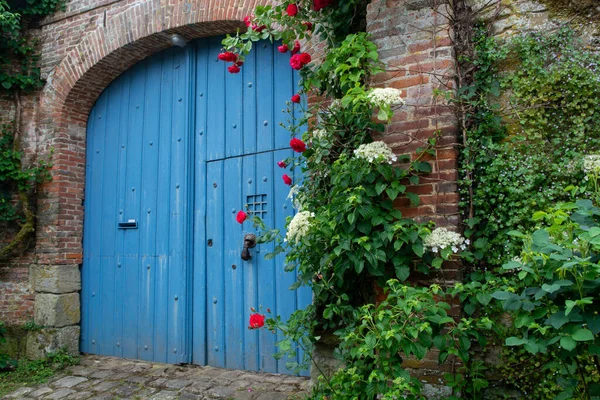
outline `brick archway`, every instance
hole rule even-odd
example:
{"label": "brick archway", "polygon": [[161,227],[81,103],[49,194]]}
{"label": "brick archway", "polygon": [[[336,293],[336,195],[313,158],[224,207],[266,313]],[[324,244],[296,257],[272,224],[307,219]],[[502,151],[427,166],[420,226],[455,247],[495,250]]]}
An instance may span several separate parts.
{"label": "brick archway", "polygon": [[42,137],[46,138],[40,150],[52,155],[52,181],[43,186],[38,196],[37,263],[32,266],[31,282],[35,291],[35,322],[49,328],[31,336],[27,354],[33,358],[38,358],[61,347],[66,347],[73,353],[78,351],[80,308],[78,291],[81,287],[79,266],[82,261],[83,203],[85,180],[86,127],[88,115],[97,98],[112,81],[127,69],[150,55],[172,46],[170,34],[178,33],[188,40],[233,32],[242,25],[243,17],[250,14],[256,5],[269,2],[264,0],[192,0],[185,3],[161,0],[149,0],[128,7],[106,20],[103,25],[86,34],[75,48],[70,51],[50,75],[40,98],[40,116],[37,129]]}

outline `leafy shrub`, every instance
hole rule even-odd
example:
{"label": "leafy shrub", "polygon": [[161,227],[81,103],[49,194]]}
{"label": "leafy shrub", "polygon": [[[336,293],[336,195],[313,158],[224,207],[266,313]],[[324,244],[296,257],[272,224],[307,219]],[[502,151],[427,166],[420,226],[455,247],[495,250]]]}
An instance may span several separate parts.
{"label": "leafy shrub", "polygon": [[[523,346],[530,354],[549,353],[556,355],[546,368],[554,367],[564,383],[562,393],[556,398],[565,399],[582,396],[586,397],[600,395],[600,385],[596,383],[588,387],[589,375],[586,367],[595,365],[594,375],[596,382],[600,376],[598,360],[600,353],[600,306],[597,301],[600,291],[600,209],[592,199],[580,199],[573,202],[560,203],[545,211],[534,213],[533,220],[540,224],[540,228],[528,235],[514,230],[508,234],[522,240],[522,246],[520,256],[502,266],[512,279],[501,289],[491,295],[501,302],[503,309],[512,316],[515,335],[505,339],[506,346]],[[593,173],[588,175],[590,185],[595,192],[594,199],[598,199],[597,184],[598,175]],[[573,189],[578,192],[587,192],[586,188]]]}
{"label": "leafy shrub", "polygon": [[[536,223],[529,218],[537,210],[547,208],[558,202],[569,200],[563,188],[580,183],[583,177],[578,161],[583,155],[600,150],[600,55],[585,48],[570,29],[564,29],[555,34],[540,33],[523,35],[504,45],[500,45],[482,29],[476,36],[475,82],[459,91],[464,103],[470,106],[472,127],[469,131],[462,167],[467,173],[462,185],[463,208],[468,211],[471,201],[478,235],[486,242],[481,253],[488,264],[501,265],[518,253],[518,248],[506,233],[512,230],[531,231]],[[469,187],[474,193],[469,200]]]}

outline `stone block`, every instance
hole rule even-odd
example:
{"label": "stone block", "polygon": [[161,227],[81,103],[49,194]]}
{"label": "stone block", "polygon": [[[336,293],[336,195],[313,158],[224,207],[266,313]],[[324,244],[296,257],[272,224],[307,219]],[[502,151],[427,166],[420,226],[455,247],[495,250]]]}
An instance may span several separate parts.
{"label": "stone block", "polygon": [[339,369],[343,367],[343,363],[334,357],[334,353],[335,345],[328,343],[317,343],[314,348],[313,355],[313,365],[311,369],[311,381],[314,383],[318,382],[320,376],[324,373],[325,378],[329,378]]}
{"label": "stone block", "polygon": [[52,353],[64,348],[70,355],[79,355],[79,350],[80,326],[71,326],[62,328],[47,328],[37,331],[29,332],[27,339],[27,349],[26,354],[28,359],[40,359],[46,357],[48,353]]}
{"label": "stone block", "polygon": [[78,292],[68,294],[37,294],[35,300],[34,315],[35,313],[35,321],[37,324],[49,327],[61,327],[78,324],[80,320],[80,300]]}
{"label": "stone block", "polygon": [[54,266],[33,264],[30,268],[30,283],[34,290],[39,293],[52,293],[59,294],[75,292],[81,290],[81,275],[77,265],[58,265]]}

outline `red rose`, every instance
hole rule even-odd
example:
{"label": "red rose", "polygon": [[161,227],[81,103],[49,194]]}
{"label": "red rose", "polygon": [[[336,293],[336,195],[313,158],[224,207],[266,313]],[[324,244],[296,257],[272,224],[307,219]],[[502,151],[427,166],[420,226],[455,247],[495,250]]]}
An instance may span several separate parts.
{"label": "red rose", "polygon": [[240,210],[237,214],[236,217],[237,222],[241,224],[247,219],[247,213],[244,213],[246,212]]}
{"label": "red rose", "polygon": [[305,66],[304,65],[301,60],[299,54],[294,54],[290,59],[290,63],[291,67],[295,70],[299,70],[303,68]]}
{"label": "red rose", "polygon": [[282,177],[283,180],[285,184],[289,186],[292,185],[292,179],[286,174],[285,173]]}
{"label": "red rose", "polygon": [[286,53],[289,49],[289,48],[286,44],[282,44],[284,45],[278,46],[278,51],[281,53]]}
{"label": "red rose", "polygon": [[300,61],[305,65],[311,62],[312,60],[312,59],[309,53],[304,53],[300,54]]}
{"label": "red rose", "polygon": [[296,40],[293,49],[291,51],[292,54],[295,54],[299,52],[301,47],[300,42]]}
{"label": "red rose", "polygon": [[287,164],[283,161],[278,161],[277,164],[280,168],[286,168],[287,166]]}
{"label": "red rose", "polygon": [[287,11],[288,16],[293,17],[297,15],[298,11],[298,6],[295,4],[289,4],[286,11]]}
{"label": "red rose", "polygon": [[239,66],[234,64],[228,67],[228,71],[232,74],[236,74],[240,72],[240,70]]}
{"label": "red rose", "polygon": [[312,23],[307,21],[308,22],[303,22],[303,24],[306,28],[307,31],[312,31],[313,27],[313,24]]}
{"label": "red rose", "polygon": [[260,32],[266,28],[266,26],[264,25],[260,26],[260,27],[253,23],[254,17],[252,14],[251,16],[247,16],[244,18],[244,22],[246,26],[257,32]]}
{"label": "red rose", "polygon": [[290,144],[291,148],[296,152],[301,153],[305,151],[306,151],[306,144],[301,140],[296,138],[292,138],[294,139],[291,139]]}
{"label": "red rose", "polygon": [[235,65],[239,67],[243,66],[244,62],[242,61],[237,61],[236,60]]}
{"label": "red rose", "polygon": [[251,314],[249,321],[249,329],[255,329],[260,328],[264,326],[265,316],[257,313],[253,314]]}
{"label": "red rose", "polygon": [[225,53],[221,53],[218,55],[218,59],[223,61],[230,62],[236,62],[238,57],[235,53],[231,52],[223,52]]}
{"label": "red rose", "polygon": [[300,103],[301,99],[300,95],[298,94],[296,94],[292,96],[291,101],[294,103]]}
{"label": "red rose", "polygon": [[318,11],[332,4],[333,2],[333,0],[313,0],[313,6],[315,11]]}

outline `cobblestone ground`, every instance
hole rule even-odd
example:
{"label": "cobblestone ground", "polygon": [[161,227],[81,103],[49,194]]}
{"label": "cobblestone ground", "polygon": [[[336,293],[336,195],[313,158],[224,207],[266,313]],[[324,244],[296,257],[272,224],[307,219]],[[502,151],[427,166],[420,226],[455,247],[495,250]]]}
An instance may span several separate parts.
{"label": "cobblestone ground", "polygon": [[270,400],[301,399],[308,389],[309,379],[284,375],[263,374],[195,366],[179,366],[122,359],[111,357],[83,356],[80,365],[70,368],[64,373],[51,379],[48,383],[33,387],[23,387],[2,399],[62,399],[66,400],[85,399],[112,400],[136,399],[169,400],[173,399],[188,400],[228,399],[243,400]]}

